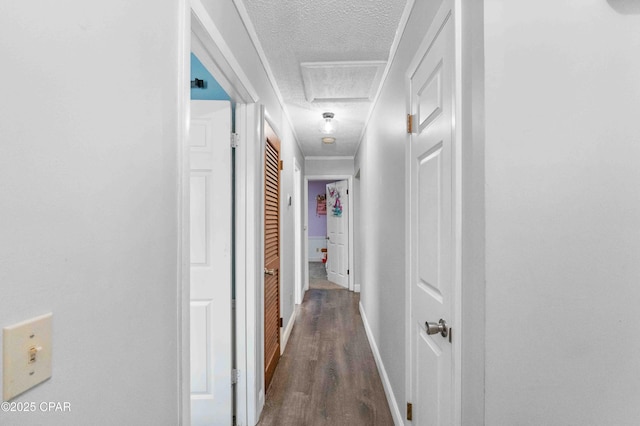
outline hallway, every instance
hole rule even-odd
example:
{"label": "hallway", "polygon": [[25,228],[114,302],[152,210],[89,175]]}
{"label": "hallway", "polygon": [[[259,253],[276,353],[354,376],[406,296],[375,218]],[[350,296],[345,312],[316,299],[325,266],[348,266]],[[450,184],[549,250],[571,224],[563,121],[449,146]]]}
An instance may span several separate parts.
{"label": "hallway", "polygon": [[276,370],[272,383],[267,393],[265,405],[259,424],[263,426],[342,425],[394,425],[378,371],[369,345],[358,309],[359,294],[328,285],[328,281],[316,280],[306,293],[288,344]]}
{"label": "hallway", "polygon": [[[0,375],[4,402],[24,410],[0,410],[0,425],[87,425],[222,426],[307,425],[489,426],[534,425],[628,426],[640,424],[640,119],[640,0],[509,1],[505,0],[289,0],[207,0],[90,2],[70,0],[63,3],[4,1],[0,18],[0,51],[5,59],[0,80],[0,328]],[[305,293],[310,260],[321,260],[321,248],[348,242],[337,262],[347,271],[349,292],[323,280]],[[339,242],[313,228],[311,217],[345,218]],[[325,189],[309,190],[309,182],[346,182],[348,186],[328,197]],[[72,406],[64,412],[37,410],[46,401]],[[53,320],[42,332],[30,329],[42,316]],[[277,157],[267,146],[269,137],[280,142]]]}

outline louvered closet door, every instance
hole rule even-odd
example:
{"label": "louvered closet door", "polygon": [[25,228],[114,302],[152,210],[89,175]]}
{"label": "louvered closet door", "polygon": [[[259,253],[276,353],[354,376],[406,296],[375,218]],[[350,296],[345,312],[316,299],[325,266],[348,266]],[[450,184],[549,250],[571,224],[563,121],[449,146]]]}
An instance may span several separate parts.
{"label": "louvered closet door", "polygon": [[265,392],[268,388],[280,356],[280,277],[279,273],[280,261],[280,227],[279,223],[280,199],[280,175],[279,158],[280,142],[271,128],[265,123],[266,146],[265,151],[265,221],[264,246],[265,260],[264,306],[265,378]]}

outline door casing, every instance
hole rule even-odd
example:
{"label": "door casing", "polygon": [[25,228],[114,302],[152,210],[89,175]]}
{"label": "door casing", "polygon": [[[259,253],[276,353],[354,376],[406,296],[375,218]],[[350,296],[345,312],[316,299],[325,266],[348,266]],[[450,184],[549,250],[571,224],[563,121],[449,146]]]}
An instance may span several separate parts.
{"label": "door casing", "polygon": [[[482,422],[484,418],[485,286],[484,245],[484,117],[483,30],[483,1],[444,0],[442,5],[452,11],[454,22],[454,77],[453,112],[456,122],[453,140],[457,148],[455,154],[454,195],[457,208],[453,221],[456,242],[453,322],[456,326],[453,336],[454,353],[453,408],[453,425]],[[411,393],[411,354],[409,280],[406,281],[405,324],[407,347],[405,365],[406,391],[407,403],[419,398]],[[425,32],[425,38],[414,53],[414,58],[423,57],[434,31],[440,24],[433,21]],[[410,114],[410,88],[407,83],[406,101],[407,109],[406,114]],[[418,64],[413,62],[407,69],[406,78],[410,77]],[[406,277],[410,276],[411,263],[408,257],[405,264]],[[406,252],[410,252],[409,229],[407,225]],[[411,219],[407,208],[406,224]],[[410,188],[406,187],[407,200],[410,194]],[[407,170],[406,180],[410,178]]]}
{"label": "door casing", "polygon": [[[309,271],[308,262],[309,254],[308,231],[308,217],[309,213],[308,192],[309,181],[318,180],[336,180],[334,181],[344,180],[348,180],[349,195],[348,193],[349,206],[353,205],[353,175],[309,175],[304,177],[304,194],[303,198],[304,204],[303,218],[304,228],[304,272],[304,288],[302,294],[309,289]],[[353,238],[354,238],[353,227],[354,215],[350,214],[348,219],[349,235],[349,252],[348,257],[349,267],[353,268],[354,263]],[[354,273],[350,273],[348,281],[348,289],[354,292]]]}
{"label": "door casing", "polygon": [[243,142],[236,150],[236,161],[235,268],[236,282],[247,285],[236,285],[235,313],[236,331],[236,368],[241,371],[236,386],[236,419],[239,424],[255,424],[264,400],[264,392],[255,385],[261,380],[259,372],[261,354],[258,346],[260,323],[256,315],[260,299],[257,294],[259,289],[257,272],[262,264],[255,254],[259,251],[260,242],[251,236],[260,235],[261,229],[257,223],[259,204],[257,200],[261,178],[256,167],[260,160],[259,151],[261,132],[256,129],[263,115],[258,102],[259,97],[215,24],[208,15],[200,0],[185,1],[180,0],[182,29],[180,58],[182,64],[177,74],[177,83],[183,88],[178,99],[180,113],[178,120],[180,132],[177,136],[179,198],[177,202],[180,214],[177,220],[180,234],[178,282],[178,316],[180,320],[177,329],[178,336],[179,400],[179,423],[185,426],[190,426],[190,362],[189,285],[190,281],[189,264],[190,243],[189,238],[189,148],[188,143],[190,88],[190,53],[194,53],[231,98],[236,107],[235,132],[240,134]]}

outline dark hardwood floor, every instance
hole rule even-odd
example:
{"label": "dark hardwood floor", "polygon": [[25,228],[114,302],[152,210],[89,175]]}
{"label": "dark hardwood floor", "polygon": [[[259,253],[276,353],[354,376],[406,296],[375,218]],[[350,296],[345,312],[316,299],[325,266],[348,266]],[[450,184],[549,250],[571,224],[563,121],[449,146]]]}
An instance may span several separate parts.
{"label": "dark hardwood floor", "polygon": [[350,292],[334,285],[330,286],[325,282],[312,287],[306,294],[287,346],[275,372],[271,385],[267,392],[265,406],[258,424],[262,426],[303,426],[330,425],[334,426],[375,425],[394,425],[380,377],[367,339],[358,308],[359,294]]}

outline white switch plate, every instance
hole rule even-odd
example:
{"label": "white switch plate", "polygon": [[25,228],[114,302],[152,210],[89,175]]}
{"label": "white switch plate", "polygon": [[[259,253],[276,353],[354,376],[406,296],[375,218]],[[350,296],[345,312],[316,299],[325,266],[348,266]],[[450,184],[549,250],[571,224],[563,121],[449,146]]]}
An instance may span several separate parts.
{"label": "white switch plate", "polygon": [[[52,312],[44,315],[34,318],[3,328],[3,400],[7,401],[51,377],[52,365]],[[30,350],[35,353],[35,360],[30,360]]]}

